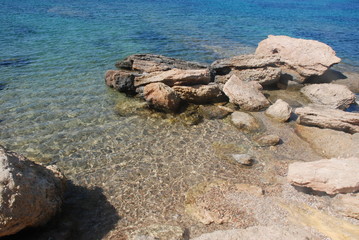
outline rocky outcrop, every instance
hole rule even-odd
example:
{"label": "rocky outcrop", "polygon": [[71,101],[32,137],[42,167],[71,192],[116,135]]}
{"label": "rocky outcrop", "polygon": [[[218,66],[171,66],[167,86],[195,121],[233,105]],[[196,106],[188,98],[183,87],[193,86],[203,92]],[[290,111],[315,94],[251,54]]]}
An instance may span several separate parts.
{"label": "rocky outcrop", "polygon": [[278,99],[275,103],[268,108],[265,112],[266,115],[279,121],[282,122],[288,121],[290,117],[292,112],[292,108],[290,107],[288,103],[287,103],[281,99]]}
{"label": "rocky outcrop", "polygon": [[350,104],[354,103],[356,98],[354,93],[349,90],[346,86],[335,84],[313,84],[305,86],[300,90],[312,103],[320,105],[325,105],[326,107],[340,109],[344,110],[344,109],[348,108]]}
{"label": "rocky outcrop", "polygon": [[135,94],[136,90],[135,86],[134,85],[134,81],[135,77],[140,75],[133,72],[122,70],[108,70],[105,75],[105,79],[106,85],[119,91],[120,92],[124,92],[130,94]]}
{"label": "rocky outcrop", "polygon": [[341,59],[337,57],[334,50],[329,46],[318,41],[292,38],[287,36],[277,36],[269,35],[268,38],[260,42],[256,50],[255,54],[262,56],[272,56],[279,57],[283,64],[280,66],[284,72],[294,76],[298,82],[303,82],[312,76],[320,76],[329,68],[333,65],[339,63]]}
{"label": "rocky outcrop", "polygon": [[312,106],[310,107],[296,108],[295,112],[298,116],[298,123],[304,125],[311,126],[315,126],[323,128],[327,128],[352,133],[359,133],[359,113],[355,113],[345,112],[340,110],[334,109],[327,109],[320,106]]}
{"label": "rocky outcrop", "polygon": [[231,120],[232,122],[237,128],[250,131],[256,130],[260,128],[260,126],[256,119],[251,115],[247,113],[241,112],[235,111],[237,112],[233,112],[231,116]]}
{"label": "rocky outcrop", "polygon": [[188,70],[176,69],[172,69],[167,71],[160,71],[154,72],[140,76],[135,78],[134,82],[134,86],[137,87],[156,82],[161,82],[169,86],[182,85],[186,85],[188,86],[202,84],[208,84],[210,81],[210,73],[208,69],[192,69]]}
{"label": "rocky outcrop", "polygon": [[286,226],[275,225],[271,226],[259,226],[251,227],[244,229],[222,230],[204,234],[196,238],[191,239],[194,240],[257,240],[261,239],[266,240],[289,240],[287,239],[296,240],[302,240],[315,239],[310,232],[306,231],[306,230],[291,226]]}
{"label": "rocky outcrop", "polygon": [[255,82],[245,82],[241,80],[233,74],[223,87],[223,92],[229,97],[230,102],[234,103],[240,106],[241,109],[251,111],[256,111],[261,109],[270,105],[269,101],[266,98],[261,92],[262,87],[259,83]]}
{"label": "rocky outcrop", "polygon": [[168,86],[163,83],[153,83],[146,85],[144,88],[144,97],[145,99],[152,107],[161,111],[169,112],[173,112],[177,111],[180,105],[181,100],[174,90]]}
{"label": "rocky outcrop", "polygon": [[208,84],[210,85],[206,85],[184,86],[174,86],[173,88],[180,97],[183,100],[192,103],[201,104],[217,102],[226,100],[226,98],[222,92],[219,88],[217,84]]}
{"label": "rocky outcrop", "polygon": [[289,165],[288,174],[287,178],[290,183],[296,186],[303,187],[308,187],[318,191],[326,192],[327,194],[348,193],[354,192],[359,190],[359,180],[357,170],[359,167],[359,158],[338,159],[334,158],[310,162],[297,162]]}
{"label": "rocky outcrop", "polygon": [[145,72],[148,73],[161,71],[165,71],[176,68],[185,70],[194,69],[204,69],[208,66],[198,63],[185,61],[173,58],[163,56],[159,55],[149,54],[134,54],[136,55],[131,55],[122,60],[117,62],[115,66],[120,69],[124,69],[133,71],[137,71],[141,73]]}
{"label": "rocky outcrop", "polygon": [[0,145],[0,204],[1,208],[0,215],[0,237],[13,234],[27,227],[33,227],[42,225],[49,221],[60,209],[63,201],[63,196],[65,184],[64,177],[54,166],[44,167],[33,162],[18,154],[6,150]]}

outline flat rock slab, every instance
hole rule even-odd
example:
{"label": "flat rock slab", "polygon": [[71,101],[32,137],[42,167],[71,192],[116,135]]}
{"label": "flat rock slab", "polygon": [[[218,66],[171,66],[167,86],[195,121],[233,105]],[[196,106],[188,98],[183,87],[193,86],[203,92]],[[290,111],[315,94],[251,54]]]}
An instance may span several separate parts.
{"label": "flat rock slab", "polygon": [[259,226],[251,227],[244,229],[222,230],[204,234],[196,238],[191,239],[193,240],[290,240],[300,240],[317,239],[309,232],[303,229],[297,227],[291,226],[286,226],[274,225],[272,226]]}
{"label": "flat rock slab", "polygon": [[208,67],[205,65],[194,62],[190,62],[164,56],[160,55],[148,54],[135,54],[129,56],[115,64],[118,69],[124,69],[141,72],[141,73],[145,72],[147,73],[159,71],[165,71],[176,68],[179,69],[203,69]]}
{"label": "flat rock slab", "polygon": [[312,188],[313,190],[325,192],[328,194],[347,193],[355,192],[359,190],[359,177],[358,173],[359,165],[359,158],[338,159],[334,158],[310,162],[297,162],[289,165],[288,174],[287,178],[290,183],[295,186]]}
{"label": "flat rock slab", "polygon": [[266,98],[261,92],[262,87],[259,83],[255,82],[245,82],[241,80],[233,74],[223,87],[223,92],[229,97],[230,102],[234,103],[240,106],[241,109],[249,111],[256,111],[261,109],[270,105],[269,101]]}
{"label": "flat rock slab", "polygon": [[285,63],[281,67],[284,72],[292,73],[297,76],[297,81],[302,82],[311,76],[321,75],[329,68],[333,65],[340,62],[342,60],[337,57],[335,51],[329,46],[318,41],[293,38],[286,36],[277,36],[269,35],[268,38],[260,42],[255,53],[259,55],[280,57],[281,61]]}
{"label": "flat rock slab", "polygon": [[169,86],[182,85],[187,85],[187,86],[203,84],[208,84],[210,81],[210,73],[208,69],[196,69],[184,70],[175,68],[167,71],[163,71],[153,72],[135,78],[134,82],[134,86],[137,87],[156,82],[161,82]]}
{"label": "flat rock slab", "polygon": [[343,109],[349,108],[350,104],[354,103],[356,98],[354,93],[350,91],[348,87],[342,85],[336,84],[312,84],[306,86],[301,89],[301,91],[312,103],[320,105],[324,105],[330,108]]}
{"label": "flat rock slab", "polygon": [[304,125],[311,126],[315,126],[323,128],[327,128],[346,132],[353,133],[359,133],[359,113],[344,112],[340,110],[334,109],[324,108],[321,106],[307,106],[309,107],[298,108],[294,111],[298,116],[298,123]]}

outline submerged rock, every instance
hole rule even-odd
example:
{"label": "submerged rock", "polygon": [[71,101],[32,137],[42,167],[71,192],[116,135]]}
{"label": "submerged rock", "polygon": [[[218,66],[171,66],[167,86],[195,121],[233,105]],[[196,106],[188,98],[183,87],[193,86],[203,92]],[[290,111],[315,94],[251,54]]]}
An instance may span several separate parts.
{"label": "submerged rock", "polygon": [[211,105],[201,105],[199,108],[199,112],[204,118],[209,119],[222,119],[228,116],[232,111],[229,109],[224,107]]}
{"label": "submerged rock", "polygon": [[308,187],[318,191],[326,192],[327,194],[348,193],[359,191],[359,180],[357,170],[359,167],[359,158],[338,159],[334,158],[310,162],[297,162],[289,165],[288,174],[287,178],[290,183],[296,186],[303,187]]}
{"label": "submerged rock", "polygon": [[349,90],[346,86],[335,84],[312,84],[308,85],[301,89],[301,91],[312,103],[320,105],[325,105],[326,107],[340,109],[344,110],[350,106],[350,104],[354,103],[356,98],[354,93]]}
{"label": "submerged rock", "polygon": [[133,70],[131,71],[147,72],[147,73],[159,71],[165,71],[176,68],[179,69],[202,69],[207,68],[207,66],[199,63],[185,61],[173,58],[163,56],[159,55],[149,54],[135,54],[129,56],[115,64],[117,68],[122,69]]}
{"label": "submerged rock", "polygon": [[250,131],[256,130],[260,128],[260,126],[256,119],[251,115],[247,113],[241,112],[235,111],[237,112],[232,113],[231,118],[232,123],[238,128]]}
{"label": "submerged rock", "polygon": [[318,41],[293,38],[286,36],[277,36],[269,35],[268,38],[260,42],[256,50],[255,54],[262,56],[275,56],[280,58],[280,61],[284,63],[280,66],[284,72],[288,73],[295,76],[297,82],[303,82],[311,76],[320,76],[333,65],[338,63],[342,60],[337,57],[335,51],[329,46]]}
{"label": "submerged rock", "polygon": [[44,167],[35,163],[16,153],[5,150],[1,145],[0,148],[0,202],[1,206],[0,217],[0,237],[14,234],[27,227],[34,227],[42,225],[46,223],[60,210],[63,200],[63,195],[65,188],[65,180],[63,175],[53,166]]}
{"label": "submerged rock", "polygon": [[137,87],[151,83],[161,82],[169,86],[184,85],[188,86],[202,84],[208,84],[210,81],[210,73],[208,69],[191,69],[187,70],[177,69],[172,69],[167,71],[160,71],[154,72],[140,76],[135,78],[134,83],[135,87]]}
{"label": "submerged rock", "polygon": [[259,83],[255,82],[245,82],[241,80],[233,74],[223,87],[223,91],[229,98],[230,102],[234,103],[240,106],[241,109],[251,111],[256,111],[261,109],[270,105],[269,101],[266,98],[261,92],[262,87]]}
{"label": "submerged rock", "polygon": [[146,85],[144,88],[144,97],[147,102],[154,108],[162,111],[169,112],[174,112],[178,110],[180,105],[181,100],[174,90],[168,86],[163,83],[153,83]]}
{"label": "submerged rock", "polygon": [[174,86],[173,88],[180,97],[183,100],[192,103],[201,104],[217,102],[225,100],[226,98],[222,92],[219,88],[217,84],[210,84],[209,85],[205,85],[183,86]]}
{"label": "submerged rock", "polygon": [[296,108],[295,112],[298,116],[298,123],[304,125],[311,126],[315,126],[323,128],[328,128],[336,130],[343,131],[351,133],[359,133],[359,113],[355,113],[345,112],[340,110],[334,109],[326,109],[320,106],[312,106],[310,107]]}
{"label": "submerged rock", "polygon": [[265,111],[265,114],[281,122],[283,122],[288,121],[290,117],[292,112],[292,108],[290,107],[288,103],[287,103],[281,99],[279,99]]}
{"label": "submerged rock", "polygon": [[249,166],[253,165],[254,161],[254,159],[251,155],[245,154],[232,154],[233,159],[238,163],[242,165]]}
{"label": "submerged rock", "polygon": [[257,240],[261,239],[266,240],[303,240],[314,239],[311,233],[303,229],[297,227],[291,226],[287,226],[274,225],[270,226],[256,226],[243,229],[222,230],[204,234],[196,238],[191,239],[194,240]]}
{"label": "submerged rock", "polygon": [[256,142],[261,146],[274,146],[279,144],[281,140],[279,136],[271,134],[269,135],[265,135],[260,137],[256,139]]}

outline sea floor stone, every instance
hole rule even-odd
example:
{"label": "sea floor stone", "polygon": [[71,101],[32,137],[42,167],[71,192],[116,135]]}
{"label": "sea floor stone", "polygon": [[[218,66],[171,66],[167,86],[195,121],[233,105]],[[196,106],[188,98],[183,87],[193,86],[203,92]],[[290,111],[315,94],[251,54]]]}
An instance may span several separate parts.
{"label": "sea floor stone", "polygon": [[246,130],[251,131],[257,130],[261,127],[260,126],[258,122],[253,116],[248,113],[236,111],[237,112],[233,112],[231,116],[231,120],[232,122],[237,128]]}
{"label": "sea floor stone", "polygon": [[256,141],[259,145],[264,147],[267,146],[273,146],[278,145],[281,141],[280,137],[276,135],[272,134],[268,134],[270,135],[266,135],[260,136],[260,137],[256,139]]}

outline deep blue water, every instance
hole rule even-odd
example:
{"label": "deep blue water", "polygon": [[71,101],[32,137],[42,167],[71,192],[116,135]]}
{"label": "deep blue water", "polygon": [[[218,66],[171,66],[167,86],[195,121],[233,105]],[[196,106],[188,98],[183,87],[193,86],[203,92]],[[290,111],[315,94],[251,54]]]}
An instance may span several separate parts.
{"label": "deep blue water", "polygon": [[103,81],[104,70],[112,68],[115,61],[133,53],[148,52],[209,63],[218,58],[253,52],[258,42],[266,38],[268,34],[281,35],[319,40],[333,47],[345,64],[355,70],[359,69],[359,0],[300,0],[240,0],[124,0],[120,1],[110,0],[0,0],[0,143],[31,156],[43,156],[47,152],[49,158],[68,154],[67,146],[81,146],[85,148],[97,139],[121,127],[118,119],[113,113],[113,103],[120,97],[106,87]]}

